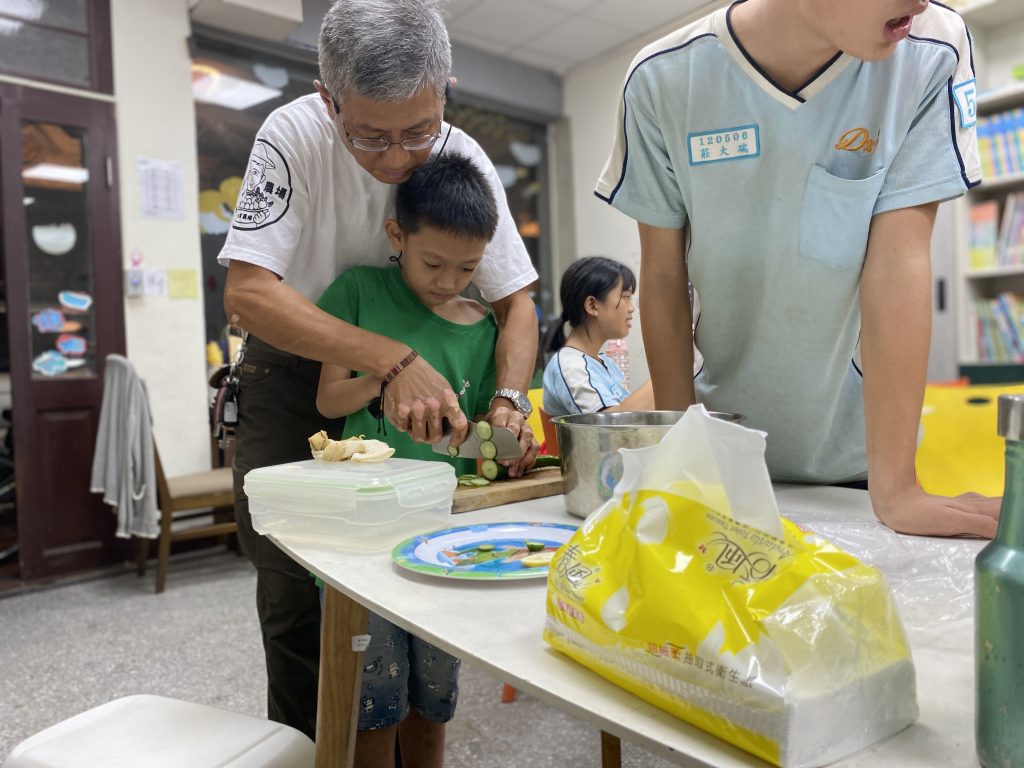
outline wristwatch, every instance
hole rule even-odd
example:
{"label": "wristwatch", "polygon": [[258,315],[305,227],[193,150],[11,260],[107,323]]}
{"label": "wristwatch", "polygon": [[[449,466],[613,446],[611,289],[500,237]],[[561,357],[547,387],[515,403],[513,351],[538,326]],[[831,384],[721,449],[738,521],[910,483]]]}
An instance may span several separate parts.
{"label": "wristwatch", "polygon": [[524,417],[528,418],[532,412],[533,407],[527,396],[517,390],[509,388],[497,389],[491,399],[492,401],[497,398],[504,398],[510,400],[513,404],[516,410],[523,414]]}

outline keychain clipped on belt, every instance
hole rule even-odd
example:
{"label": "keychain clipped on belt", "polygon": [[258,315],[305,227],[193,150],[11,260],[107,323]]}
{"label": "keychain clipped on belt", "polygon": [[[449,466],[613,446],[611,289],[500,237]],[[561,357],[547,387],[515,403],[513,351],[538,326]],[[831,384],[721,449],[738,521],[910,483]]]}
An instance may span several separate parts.
{"label": "keychain clipped on belt", "polygon": [[232,336],[241,339],[235,354],[231,356],[231,362],[217,370],[210,379],[210,384],[215,390],[212,406],[211,418],[213,434],[221,449],[227,449],[233,441],[235,428],[238,422],[238,410],[239,372],[244,358],[247,333],[237,325],[237,315],[234,315],[229,330],[229,354]]}

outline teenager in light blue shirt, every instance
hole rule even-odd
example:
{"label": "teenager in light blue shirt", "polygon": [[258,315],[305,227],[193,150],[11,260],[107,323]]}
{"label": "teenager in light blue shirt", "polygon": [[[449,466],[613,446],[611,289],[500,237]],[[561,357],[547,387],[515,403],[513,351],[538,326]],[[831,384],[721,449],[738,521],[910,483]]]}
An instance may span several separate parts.
{"label": "teenager in light blue shirt", "polygon": [[[682,409],[699,400],[712,410],[744,413],[747,426],[767,431],[767,466],[777,481],[837,484],[867,481],[874,510],[881,521],[902,533],[994,535],[999,501],[970,495],[953,499],[928,495],[916,483],[914,463],[930,336],[930,240],[937,206],[981,181],[975,135],[975,87],[970,35],[956,12],[926,0],[863,0],[854,4],[816,0],[745,0],[724,8],[649,45],[636,57],[626,77],[611,155],[597,184],[596,194],[638,221],[641,252],[640,294],[643,335],[659,409]],[[687,293],[688,279],[700,294],[701,315],[693,319]],[[695,378],[691,374],[694,337],[705,363]]]}
{"label": "teenager in light blue shirt", "polygon": [[[636,285],[635,274],[625,265],[604,257],[586,257],[575,262],[564,272],[560,286],[560,296],[563,309],[560,319],[549,331],[543,349],[555,353],[546,366],[543,379],[543,409],[548,415],[558,416],[607,411],[650,410],[655,402],[650,380],[632,394],[626,387],[624,374],[610,357],[600,350],[608,340],[624,338],[630,330],[634,310],[633,295]],[[572,327],[568,337],[563,333],[566,322]]]}

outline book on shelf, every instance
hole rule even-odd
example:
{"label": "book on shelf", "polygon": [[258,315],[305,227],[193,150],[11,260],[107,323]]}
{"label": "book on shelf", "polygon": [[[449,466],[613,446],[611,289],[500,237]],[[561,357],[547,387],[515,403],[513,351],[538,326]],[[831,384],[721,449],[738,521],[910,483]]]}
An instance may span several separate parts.
{"label": "book on shelf", "polygon": [[1024,174],[1024,108],[1018,108],[991,115],[978,118],[976,130],[979,155],[983,178],[989,180]]}
{"label": "book on shelf", "polygon": [[1000,293],[995,299],[978,298],[974,303],[976,321],[979,359],[983,361],[1002,362],[1024,362],[1024,320],[1021,316],[1021,305],[1017,296],[1008,291]]}
{"label": "book on shelf", "polygon": [[1024,195],[1016,193],[1010,193],[1006,197],[1003,207],[998,239],[996,260],[998,266],[1012,267],[1024,265]]}
{"label": "book on shelf", "polygon": [[992,268],[997,266],[997,226],[999,215],[999,203],[995,199],[971,204],[969,211],[970,222],[969,237],[970,248],[969,253],[969,262],[971,270],[979,270]]}

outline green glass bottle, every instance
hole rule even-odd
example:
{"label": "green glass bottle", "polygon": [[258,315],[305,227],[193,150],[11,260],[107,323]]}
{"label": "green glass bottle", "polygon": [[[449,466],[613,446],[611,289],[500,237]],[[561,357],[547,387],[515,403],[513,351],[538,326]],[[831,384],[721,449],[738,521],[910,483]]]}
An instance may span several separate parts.
{"label": "green glass bottle", "polygon": [[1005,485],[996,537],[977,556],[975,564],[976,750],[981,765],[987,768],[1024,767],[1024,395],[1001,395],[998,404],[998,431],[1006,440]]}

